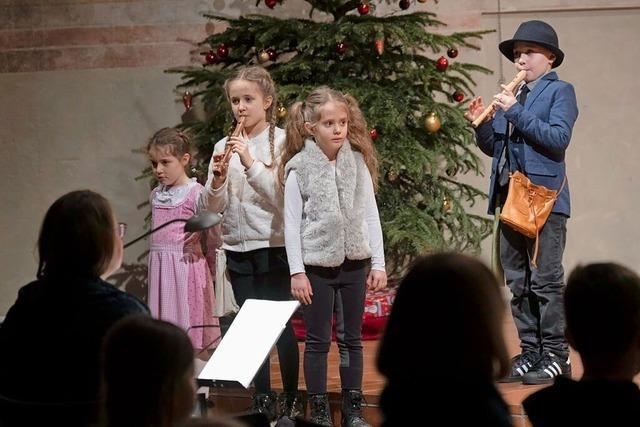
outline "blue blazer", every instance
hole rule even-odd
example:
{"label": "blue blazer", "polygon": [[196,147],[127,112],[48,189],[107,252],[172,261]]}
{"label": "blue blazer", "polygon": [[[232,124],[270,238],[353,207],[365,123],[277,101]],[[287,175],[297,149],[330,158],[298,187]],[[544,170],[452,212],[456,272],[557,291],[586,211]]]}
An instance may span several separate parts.
{"label": "blue blazer", "polygon": [[[476,130],[476,140],[480,149],[489,156],[493,157],[489,193],[489,214],[493,214],[496,202],[497,192],[498,167],[501,156],[505,153],[504,147],[509,137],[509,122],[520,132],[515,141],[509,141],[510,171],[520,170],[534,183],[542,185],[550,189],[559,190],[566,172],[565,159],[565,152],[570,142],[573,127],[578,115],[577,102],[573,85],[558,79],[556,72],[550,72],[543,76],[528,95],[524,107],[517,102],[505,112],[498,110],[492,120],[479,126]],[[568,181],[563,190],[559,195],[552,212],[570,216],[570,197]]]}

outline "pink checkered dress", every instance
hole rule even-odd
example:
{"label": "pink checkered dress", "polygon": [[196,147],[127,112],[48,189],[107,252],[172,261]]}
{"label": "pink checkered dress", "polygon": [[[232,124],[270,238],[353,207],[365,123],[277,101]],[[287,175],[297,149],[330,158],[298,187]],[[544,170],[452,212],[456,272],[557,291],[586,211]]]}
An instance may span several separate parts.
{"label": "pink checkered dress", "polygon": [[[208,345],[221,335],[218,327],[190,328],[197,325],[218,325],[218,319],[213,316],[214,298],[214,288],[208,265],[201,248],[199,234],[196,240],[187,244],[185,240],[191,233],[184,233],[184,222],[176,222],[151,235],[149,262],[148,304],[154,317],[173,323],[187,330],[195,349],[201,349]],[[184,186],[166,189],[159,186],[153,190],[150,197],[152,209],[152,226],[156,227],[175,218],[188,218],[196,213],[198,196],[203,186],[194,181]]]}

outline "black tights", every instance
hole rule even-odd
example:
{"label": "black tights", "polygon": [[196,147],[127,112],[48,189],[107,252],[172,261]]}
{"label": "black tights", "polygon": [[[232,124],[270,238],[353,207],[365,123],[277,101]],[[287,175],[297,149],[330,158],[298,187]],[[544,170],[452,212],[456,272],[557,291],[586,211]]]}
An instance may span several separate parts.
{"label": "black tights", "polygon": [[361,331],[366,289],[367,260],[355,261],[346,260],[340,267],[331,268],[306,266],[306,272],[313,290],[312,303],[304,308],[304,318],[307,335],[304,356],[304,371],[308,394],[326,393],[327,383],[327,358],[331,342],[331,326],[335,302],[337,306],[337,337],[340,356],[340,376],[342,389],[361,389],[363,372],[363,355],[361,339]]}
{"label": "black tights", "polygon": [[[284,269],[282,265],[284,248],[271,248],[242,253],[227,251],[227,262],[230,279],[233,288],[235,299],[240,307],[248,299],[257,299],[282,301],[291,299],[290,286],[290,278],[285,255],[284,260]],[[276,344],[283,384],[284,392],[295,392],[298,388],[299,366],[299,350],[291,322],[289,321]],[[255,392],[262,393],[270,391],[270,361],[268,357],[254,378]]]}

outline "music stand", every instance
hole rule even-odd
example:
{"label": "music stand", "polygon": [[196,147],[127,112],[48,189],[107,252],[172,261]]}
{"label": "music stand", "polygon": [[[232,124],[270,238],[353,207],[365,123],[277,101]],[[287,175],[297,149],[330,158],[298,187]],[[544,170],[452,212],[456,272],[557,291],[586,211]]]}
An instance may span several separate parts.
{"label": "music stand", "polygon": [[279,301],[247,299],[236,316],[233,322],[208,361],[197,377],[198,386],[221,387],[239,387],[248,388],[260,368],[268,356],[273,346],[277,341],[290,318],[300,305],[298,301]]}

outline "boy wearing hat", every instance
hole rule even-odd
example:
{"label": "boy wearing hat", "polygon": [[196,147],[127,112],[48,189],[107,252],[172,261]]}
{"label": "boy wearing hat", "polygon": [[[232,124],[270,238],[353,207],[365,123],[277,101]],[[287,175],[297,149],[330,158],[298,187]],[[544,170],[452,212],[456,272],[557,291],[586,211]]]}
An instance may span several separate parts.
{"label": "boy wearing hat", "polygon": [[[494,118],[490,115],[476,129],[477,144],[482,151],[493,158],[488,213],[493,214],[503,205],[508,193],[509,173],[518,170],[525,174],[532,182],[560,192],[551,213],[538,238],[539,252],[536,268],[530,262],[535,241],[500,223],[500,258],[506,282],[512,292],[511,309],[520,340],[521,353],[512,359],[512,372],[504,381],[521,381],[525,384],[542,384],[552,382],[557,375],[570,376],[569,349],[564,333],[565,325],[563,310],[564,273],[562,259],[566,238],[566,222],[570,214],[569,184],[562,186],[565,175],[565,154],[578,113],[577,103],[573,86],[559,79],[553,70],[564,61],[564,53],[560,50],[556,33],[550,25],[541,21],[528,21],[521,24],[512,39],[501,42],[498,49],[513,63],[518,71],[526,70],[524,81],[513,93],[505,89],[495,96]],[[478,97],[471,101],[465,117],[471,122],[485,109],[482,99]]]}

